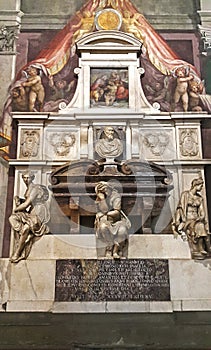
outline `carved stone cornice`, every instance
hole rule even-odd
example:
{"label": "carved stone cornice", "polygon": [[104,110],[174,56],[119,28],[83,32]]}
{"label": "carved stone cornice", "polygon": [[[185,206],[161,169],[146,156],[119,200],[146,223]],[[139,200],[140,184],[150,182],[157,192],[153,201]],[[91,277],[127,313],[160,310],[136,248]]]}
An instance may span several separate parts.
{"label": "carved stone cornice", "polygon": [[202,54],[211,56],[211,21],[210,24],[206,26],[202,25],[199,25],[199,30],[201,34],[201,38],[203,42]]}
{"label": "carved stone cornice", "polygon": [[70,16],[70,15],[49,14],[44,14],[44,12],[41,16],[40,13],[33,13],[28,14],[24,14],[23,18],[22,19],[22,30],[26,30],[43,29],[59,30],[63,28],[66,24]]}
{"label": "carved stone cornice", "polygon": [[22,11],[18,10],[0,10],[0,25],[5,25],[10,26],[19,25],[21,23],[21,19],[24,14]]}
{"label": "carved stone cornice", "polygon": [[168,30],[166,31],[173,30],[178,30],[178,28],[181,30],[191,30],[196,29],[198,21],[197,16],[188,14],[184,14],[173,13],[169,14],[158,14],[154,15],[150,14],[146,14],[147,19],[153,27],[157,30]]}

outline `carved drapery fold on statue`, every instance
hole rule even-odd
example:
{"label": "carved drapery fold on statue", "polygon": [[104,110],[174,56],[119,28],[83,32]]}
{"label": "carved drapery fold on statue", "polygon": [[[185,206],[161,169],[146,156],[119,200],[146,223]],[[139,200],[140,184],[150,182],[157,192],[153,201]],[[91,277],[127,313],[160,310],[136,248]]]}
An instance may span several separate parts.
{"label": "carved drapery fold on statue", "polygon": [[121,209],[121,196],[111,183],[102,181],[96,185],[95,190],[97,198],[96,197],[96,202],[98,209],[96,216],[95,222],[95,226],[97,245],[97,251],[101,258],[102,250],[103,250],[103,256],[110,258],[117,258],[126,257],[123,252],[128,244],[128,229],[130,229],[131,225],[130,221]]}
{"label": "carved drapery fold on statue", "polygon": [[35,239],[49,232],[48,226],[46,225],[50,219],[50,215],[46,201],[47,202],[49,195],[47,188],[45,186],[33,183],[34,175],[31,173],[26,173],[22,175],[23,180],[27,187],[25,194],[23,199],[17,196],[14,198],[15,202],[15,207],[12,214],[9,218],[9,221],[13,230],[15,242],[14,243],[14,251],[11,257],[11,262],[16,263],[19,261],[28,257]]}
{"label": "carved drapery fold on statue", "polygon": [[204,202],[203,198],[200,193],[202,189],[203,185],[203,180],[199,178],[192,181],[190,190],[182,192],[179,204],[178,204],[172,225],[172,228],[176,238],[178,234],[179,234],[183,240],[188,240],[191,252],[192,258],[200,260],[204,259],[211,255],[210,240],[210,235],[208,231],[208,225],[205,213]]}

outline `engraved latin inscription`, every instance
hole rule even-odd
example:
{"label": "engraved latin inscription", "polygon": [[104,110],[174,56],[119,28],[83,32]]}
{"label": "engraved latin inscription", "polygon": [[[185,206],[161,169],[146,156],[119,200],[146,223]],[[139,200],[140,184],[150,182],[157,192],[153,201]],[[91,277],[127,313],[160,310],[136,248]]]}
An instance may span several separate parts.
{"label": "engraved latin inscription", "polygon": [[170,290],[169,281],[168,260],[152,259],[139,259],[117,260],[57,260],[55,299],[57,301],[144,301],[166,301],[170,300]]}

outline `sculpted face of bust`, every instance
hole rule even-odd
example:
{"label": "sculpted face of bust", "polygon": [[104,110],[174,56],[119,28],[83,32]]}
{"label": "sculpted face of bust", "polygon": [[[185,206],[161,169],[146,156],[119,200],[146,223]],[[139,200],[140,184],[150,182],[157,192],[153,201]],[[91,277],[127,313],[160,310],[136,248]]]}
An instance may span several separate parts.
{"label": "sculpted face of bust", "polygon": [[96,142],[95,149],[98,155],[103,158],[110,158],[118,157],[123,151],[123,145],[122,141],[118,138],[116,137],[114,128],[111,126],[105,126],[103,130],[104,136]]}
{"label": "sculpted face of bust", "polygon": [[113,127],[105,127],[104,132],[105,135],[108,140],[113,140],[114,138],[114,131]]}

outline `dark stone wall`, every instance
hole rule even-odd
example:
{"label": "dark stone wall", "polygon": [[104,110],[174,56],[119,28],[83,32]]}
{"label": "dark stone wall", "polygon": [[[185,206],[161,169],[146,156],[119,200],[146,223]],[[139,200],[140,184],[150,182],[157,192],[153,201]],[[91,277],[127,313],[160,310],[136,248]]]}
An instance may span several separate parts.
{"label": "dark stone wall", "polygon": [[[179,0],[176,1],[172,0],[158,0],[160,1],[154,0],[149,1],[139,0],[132,0],[132,2],[143,14],[148,15],[161,15],[172,14],[174,13],[183,15],[186,14],[193,14],[198,6],[196,0],[185,0],[187,1]],[[55,1],[49,0],[36,0],[36,2],[32,0],[21,0],[21,10],[25,13],[29,14],[30,13],[53,14],[69,14],[73,13],[79,9],[83,5],[88,1],[82,0],[53,0]]]}
{"label": "dark stone wall", "polygon": [[65,15],[73,13],[77,11],[86,1],[82,0],[76,0],[78,1],[70,0],[53,0],[55,1],[49,0],[35,0],[37,1],[29,0],[21,0],[21,10],[25,13],[29,14],[31,13],[50,14],[54,15],[59,14],[65,14]]}
{"label": "dark stone wall", "polygon": [[81,350],[88,349],[92,350],[97,349],[106,350],[110,349],[133,350],[210,350],[211,346],[210,336],[211,332],[211,312],[174,312],[176,313],[154,314],[74,314],[26,313],[2,313],[0,320],[0,350],[32,350]]}
{"label": "dark stone wall", "polygon": [[[152,0],[148,1],[140,0],[132,0],[132,2],[141,13],[154,25],[156,29],[166,30],[171,28],[175,30],[179,28],[189,30],[194,28],[197,29],[198,16],[196,11],[199,10],[199,0],[185,0],[187,1],[180,0],[176,1],[172,0]],[[29,24],[34,27],[42,26],[42,28],[49,27],[56,23],[58,29],[61,24],[61,28],[65,23],[67,17],[73,14],[88,2],[83,0],[74,1],[76,0],[53,0],[55,1],[47,0],[37,0],[36,2],[32,0],[21,0],[21,10],[24,14],[22,21],[22,25],[27,25],[27,29],[29,29]],[[47,26],[43,26],[42,20],[44,16]]]}

